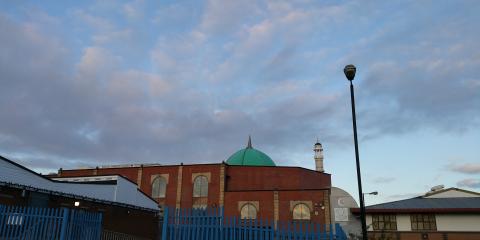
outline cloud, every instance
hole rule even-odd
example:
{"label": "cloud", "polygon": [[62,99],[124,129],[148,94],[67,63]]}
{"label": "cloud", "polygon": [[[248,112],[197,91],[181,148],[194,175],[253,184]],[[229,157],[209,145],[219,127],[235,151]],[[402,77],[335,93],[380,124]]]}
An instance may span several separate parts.
{"label": "cloud", "polygon": [[223,34],[237,31],[240,28],[247,22],[249,22],[261,13],[257,1],[245,0],[246,1],[222,0],[209,0],[206,4],[200,25],[200,29],[208,33],[217,34]]}
{"label": "cloud", "polygon": [[209,78],[212,82],[231,81],[236,78],[243,79],[255,79],[255,81],[268,81],[277,82],[291,79],[292,77],[301,75],[308,71],[310,67],[318,67],[318,65],[298,64],[298,62],[305,62],[305,58],[313,49],[304,49],[303,45],[308,45],[307,43],[314,35],[325,31],[325,27],[333,24],[346,16],[346,6],[326,6],[310,7],[300,5],[296,7],[284,1],[281,7],[271,7],[272,3],[265,9],[261,9],[260,17],[255,21],[248,22],[241,28],[232,28],[236,30],[233,39],[229,39],[226,57],[221,60],[209,74]]}
{"label": "cloud", "polygon": [[78,10],[73,11],[73,16],[76,18],[81,20],[96,30],[102,31],[106,31],[111,30],[115,28],[114,24],[111,21],[104,17],[94,16],[96,15],[91,14],[84,10],[76,9]]}
{"label": "cloud", "polygon": [[[379,134],[400,134],[417,130],[423,128],[432,128],[441,131],[462,132],[478,123],[480,112],[480,95],[477,94],[480,89],[476,84],[478,77],[474,71],[480,67],[479,54],[469,50],[477,44],[472,39],[479,39],[479,35],[470,31],[473,26],[470,17],[462,17],[452,14],[433,24],[428,18],[402,18],[402,12],[386,20],[380,29],[372,34],[369,40],[358,42],[354,52],[346,58],[344,62],[358,62],[361,75],[359,101],[365,101],[364,108],[360,108],[361,114],[368,111],[368,115],[362,116],[366,121],[363,127]],[[412,14],[421,9],[411,7]],[[417,31],[410,31],[413,25]],[[378,54],[367,54],[374,51]]]}
{"label": "cloud", "polygon": [[460,187],[476,188],[480,188],[480,179],[464,179],[464,180],[457,182],[457,186]]}
{"label": "cloud", "polygon": [[85,75],[85,80],[89,80],[93,79],[97,76],[104,72],[114,71],[113,70],[120,60],[119,56],[114,56],[110,51],[104,48],[98,47],[86,47],[84,51],[79,63],[77,64],[77,68],[81,75]]}
{"label": "cloud", "polygon": [[453,163],[446,166],[445,169],[456,172],[467,174],[480,174],[480,163],[474,163],[456,164]]}
{"label": "cloud", "polygon": [[[176,3],[153,8],[134,1],[124,5],[110,2],[103,8],[83,8],[68,15],[77,25],[70,30],[70,22],[54,21],[45,14],[35,14],[26,22],[0,15],[0,27],[10,34],[0,34],[0,70],[2,87],[0,91],[0,139],[2,151],[14,156],[26,156],[39,167],[73,167],[76,163],[84,165],[130,162],[159,162],[165,164],[183,162],[220,162],[244,145],[248,135],[252,133],[255,146],[269,154],[280,165],[311,161],[296,157],[311,153],[311,144],[318,135],[322,142],[339,149],[351,142],[351,128],[348,93],[338,79],[342,78],[340,66],[352,62],[358,63],[358,115],[363,134],[374,137],[407,133],[424,128],[459,132],[474,127],[479,115],[479,80],[475,72],[479,65],[476,47],[479,37],[475,31],[474,19],[438,18],[433,25],[430,17],[422,18],[423,7],[413,7],[385,16],[383,11],[372,11],[376,4],[350,2],[343,4],[308,1],[210,1],[205,5],[185,3]],[[40,27],[56,26],[67,29],[64,35],[51,34]],[[378,182],[388,182],[394,179],[378,178]],[[31,24],[36,18],[43,19],[37,24]],[[413,25],[419,31],[409,32]],[[408,11],[418,14],[413,19]]]}
{"label": "cloud", "polygon": [[123,5],[123,11],[126,17],[131,20],[137,20],[144,17],[144,4],[145,4],[143,0],[135,0],[133,1],[132,1]]}

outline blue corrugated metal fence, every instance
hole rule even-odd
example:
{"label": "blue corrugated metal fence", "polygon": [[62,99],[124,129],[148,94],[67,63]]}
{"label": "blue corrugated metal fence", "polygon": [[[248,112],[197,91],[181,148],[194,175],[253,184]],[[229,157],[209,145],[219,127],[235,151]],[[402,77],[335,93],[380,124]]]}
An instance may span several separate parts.
{"label": "blue corrugated metal fence", "polygon": [[339,224],[335,224],[335,232],[332,224],[324,225],[303,221],[285,222],[279,221],[275,223],[273,220],[263,219],[240,219],[235,216],[224,216],[222,208],[213,208],[201,210],[197,209],[175,209],[165,208],[162,235],[162,240],[175,240],[179,239],[184,240],[239,240],[250,239],[254,240],[305,239],[331,240],[335,239],[340,240],[348,239]]}
{"label": "blue corrugated metal fence", "polygon": [[102,227],[102,214],[64,208],[57,209],[51,208],[40,208],[16,206],[8,206],[0,205],[0,239],[58,239],[62,240],[67,239],[100,239]]}

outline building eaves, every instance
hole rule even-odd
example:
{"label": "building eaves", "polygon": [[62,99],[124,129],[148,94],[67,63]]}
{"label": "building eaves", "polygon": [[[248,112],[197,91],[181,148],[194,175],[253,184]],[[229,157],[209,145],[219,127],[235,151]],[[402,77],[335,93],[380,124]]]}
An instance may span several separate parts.
{"label": "building eaves", "polygon": [[87,201],[100,203],[110,205],[118,206],[127,208],[153,212],[159,212],[157,211],[159,210],[155,209],[146,208],[128,204],[118,202],[114,202],[80,195],[66,193],[58,191],[53,191],[24,185],[13,183],[8,182],[0,181],[0,186],[4,186],[14,188],[31,191],[34,192],[44,193],[52,195],[65,197],[74,199],[79,200],[85,200]]}
{"label": "building eaves", "polygon": [[[419,212],[442,213],[480,213],[480,198],[476,197],[462,198],[427,198],[418,197],[414,198],[379,204],[366,207],[366,213],[404,213]],[[353,209],[351,211],[355,212],[359,210]]]}
{"label": "building eaves", "polygon": [[423,197],[429,197],[433,195],[450,191],[457,191],[474,195],[476,195],[480,196],[480,193],[466,190],[452,187],[453,188],[449,188],[435,191],[431,192],[427,192]]}

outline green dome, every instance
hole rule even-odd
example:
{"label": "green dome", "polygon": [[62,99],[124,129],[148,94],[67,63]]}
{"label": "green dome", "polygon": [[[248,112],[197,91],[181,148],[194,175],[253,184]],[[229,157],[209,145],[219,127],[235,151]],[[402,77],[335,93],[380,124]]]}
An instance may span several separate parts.
{"label": "green dome", "polygon": [[238,151],[231,156],[230,156],[226,162],[227,164],[232,165],[257,166],[275,166],[275,164],[271,158],[269,156],[262,152],[253,148],[251,145],[251,140],[249,137],[249,142],[246,148]]}

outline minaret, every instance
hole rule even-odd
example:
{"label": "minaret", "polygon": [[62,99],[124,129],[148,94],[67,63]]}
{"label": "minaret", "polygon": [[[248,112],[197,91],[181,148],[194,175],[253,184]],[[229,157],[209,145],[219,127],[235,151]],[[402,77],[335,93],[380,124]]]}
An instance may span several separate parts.
{"label": "minaret", "polygon": [[318,142],[318,138],[317,141],[314,146],[313,150],[315,154],[314,155],[315,163],[316,167],[316,171],[324,173],[322,172],[324,172],[323,159],[324,161],[323,150],[322,144]]}

